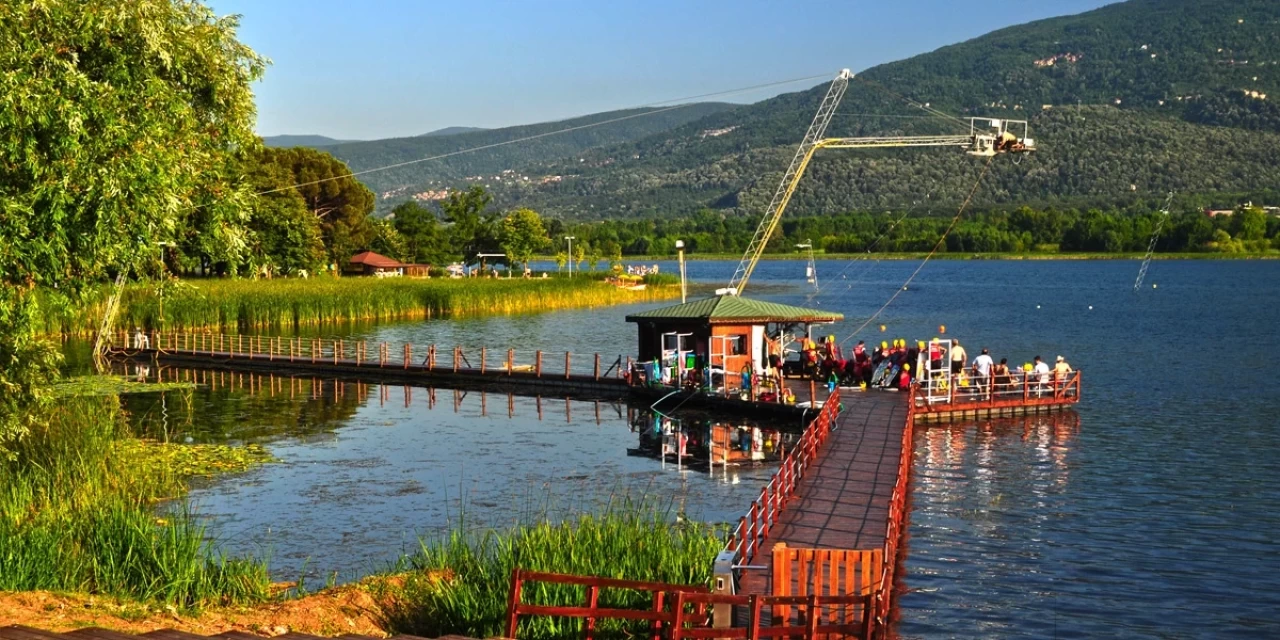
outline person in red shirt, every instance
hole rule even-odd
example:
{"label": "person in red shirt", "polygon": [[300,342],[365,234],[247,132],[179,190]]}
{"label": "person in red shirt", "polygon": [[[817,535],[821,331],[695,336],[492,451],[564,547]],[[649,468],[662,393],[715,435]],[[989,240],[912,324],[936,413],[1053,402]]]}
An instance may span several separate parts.
{"label": "person in red shirt", "polygon": [[910,364],[904,364],[899,378],[899,389],[906,390],[910,389],[911,382],[912,380],[910,371],[911,369]]}

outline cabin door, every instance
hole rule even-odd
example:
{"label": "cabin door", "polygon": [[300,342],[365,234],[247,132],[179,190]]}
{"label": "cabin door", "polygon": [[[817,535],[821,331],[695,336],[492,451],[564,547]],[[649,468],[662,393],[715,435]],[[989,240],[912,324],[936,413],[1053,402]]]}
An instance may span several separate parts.
{"label": "cabin door", "polygon": [[684,373],[687,369],[685,359],[691,353],[692,333],[686,333],[670,332],[662,334],[662,356],[661,361],[664,369],[670,368],[672,379],[672,383],[678,386],[684,378]]}

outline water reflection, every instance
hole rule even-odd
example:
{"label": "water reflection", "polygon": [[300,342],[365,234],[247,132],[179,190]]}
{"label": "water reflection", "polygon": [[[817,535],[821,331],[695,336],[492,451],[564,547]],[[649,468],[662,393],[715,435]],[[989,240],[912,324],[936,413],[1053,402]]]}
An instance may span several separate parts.
{"label": "water reflection", "polygon": [[718,468],[727,479],[730,469],[765,467],[778,464],[799,438],[800,432],[783,430],[780,425],[741,420],[728,422],[704,416],[676,419],[655,411],[644,410],[635,412],[629,423],[633,432],[638,434],[638,447],[628,450],[629,455],[648,457],[661,460],[664,465],[670,462],[681,468],[685,466],[714,475]]}

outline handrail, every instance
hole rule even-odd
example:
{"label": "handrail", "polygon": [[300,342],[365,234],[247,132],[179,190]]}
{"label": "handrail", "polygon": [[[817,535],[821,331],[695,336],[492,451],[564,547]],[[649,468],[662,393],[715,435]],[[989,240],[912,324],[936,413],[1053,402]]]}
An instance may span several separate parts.
{"label": "handrail", "polygon": [[[972,410],[986,408],[996,409],[1017,406],[1033,406],[1075,404],[1080,401],[1082,393],[1082,370],[1074,370],[1062,377],[1053,371],[1045,376],[1028,372],[1020,376],[1021,380],[1002,385],[990,382],[985,390],[976,384],[958,388],[964,390],[963,394],[956,394],[957,387],[953,387],[949,399],[931,398],[924,381],[917,380],[912,383],[910,394],[911,403],[916,413],[923,414]],[[955,385],[955,377],[951,376],[949,384]]]}
{"label": "handrail", "polygon": [[[670,626],[677,615],[664,609],[667,594],[704,593],[709,589],[704,585],[683,585],[553,573],[527,571],[517,567],[512,573],[506,617],[506,638],[516,639],[520,617],[534,615],[584,619],[584,635],[587,640],[593,638],[596,621],[600,619],[616,619],[650,621],[651,640],[661,640],[664,628]],[[585,586],[585,603],[581,606],[553,606],[526,604],[522,601],[523,587],[526,582]],[[605,588],[648,592],[653,594],[653,604],[648,610],[603,608],[599,606],[599,591]]]}
{"label": "handrail", "polygon": [[575,381],[620,381],[626,378],[628,371],[623,365],[633,359],[621,354],[609,361],[598,353],[580,354],[566,351],[562,367],[553,364],[558,358],[545,358],[542,350],[492,349],[483,347],[475,349],[456,347],[442,359],[436,345],[428,345],[425,355],[408,342],[396,348],[386,342],[371,343],[367,341],[333,338],[270,336],[205,332],[153,332],[132,334],[124,329],[112,333],[108,342],[115,352],[131,355],[144,351],[232,360],[240,359],[288,362],[330,363],[336,366],[354,366],[362,368],[394,368],[475,374],[510,376],[520,374],[538,377],[555,377]]}
{"label": "handrail", "polygon": [[727,541],[724,550],[735,552],[738,562],[743,565],[749,564],[777,521],[787,501],[794,495],[797,486],[813,462],[830,433],[831,427],[839,410],[840,394],[838,389],[830,394],[819,413],[805,431],[800,440],[786,455],[759,495],[751,504],[746,515],[742,516]]}

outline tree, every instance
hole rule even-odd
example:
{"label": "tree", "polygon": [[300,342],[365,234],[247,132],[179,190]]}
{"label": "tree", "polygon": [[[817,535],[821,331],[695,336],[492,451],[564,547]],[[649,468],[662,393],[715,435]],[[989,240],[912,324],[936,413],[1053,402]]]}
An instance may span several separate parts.
{"label": "tree", "polygon": [[450,249],[448,240],[439,224],[436,214],[430,209],[421,205],[416,201],[409,201],[399,205],[392,210],[392,220],[396,229],[404,239],[406,251],[410,259],[415,262],[438,264],[448,261],[456,254]]}
{"label": "tree", "polygon": [[373,193],[354,177],[347,165],[326,152],[305,147],[285,148],[268,148],[263,150],[258,162],[277,165],[282,176],[287,176],[287,184],[277,185],[277,189],[294,190],[302,197],[308,209],[319,222],[328,259],[333,263],[341,264],[359,250],[368,248],[374,237],[369,215],[374,210],[375,200]]}
{"label": "tree", "polygon": [[[254,272],[295,274],[301,271],[314,272],[324,264],[326,256],[320,221],[308,209],[305,201],[295,189],[278,190],[281,185],[291,186],[292,174],[279,164],[259,162],[256,156],[249,164],[247,179],[251,181],[256,191],[263,192],[253,203],[247,226],[251,232],[248,242],[252,249],[246,260]],[[233,272],[238,270],[234,255],[223,254],[224,262],[230,265]],[[201,253],[207,259],[219,254]]]}
{"label": "tree", "polygon": [[405,239],[392,222],[385,220],[370,221],[370,240],[368,248],[375,252],[400,261],[411,260]]}
{"label": "tree", "polygon": [[535,253],[547,245],[548,239],[541,218],[534,210],[521,208],[510,212],[500,223],[499,236],[502,248],[510,261],[522,263],[525,269]]}
{"label": "tree", "polygon": [[1245,241],[1256,241],[1265,239],[1267,227],[1267,217],[1263,209],[1259,207],[1246,207],[1236,213],[1232,217],[1232,235],[1235,239]]}
{"label": "tree", "polygon": [[200,3],[165,0],[49,0],[7,4],[0,12],[0,116],[0,449],[38,420],[35,410],[44,396],[40,383],[56,374],[52,348],[35,337],[35,286],[72,295],[113,273],[158,264],[162,249],[156,242],[177,240],[188,213],[198,209],[210,224],[236,236],[247,191],[231,182],[232,150],[253,148],[259,143],[253,133],[254,107],[250,85],[261,76],[266,62],[235,39],[236,19],[216,17]]}
{"label": "tree", "polygon": [[445,220],[453,225],[450,231],[453,246],[461,252],[465,260],[469,263],[475,260],[477,255],[497,248],[493,230],[493,216],[487,209],[493,198],[482,186],[474,186],[465,191],[451,189],[440,205]]}

